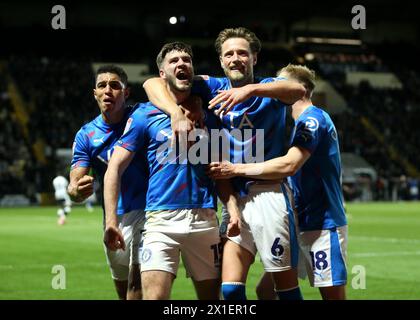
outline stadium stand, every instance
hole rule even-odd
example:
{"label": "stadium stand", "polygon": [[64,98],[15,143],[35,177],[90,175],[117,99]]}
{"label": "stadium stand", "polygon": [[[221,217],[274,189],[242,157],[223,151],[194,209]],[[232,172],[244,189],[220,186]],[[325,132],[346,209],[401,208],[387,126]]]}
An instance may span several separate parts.
{"label": "stadium stand", "polygon": [[[151,75],[156,73],[155,54],[164,41],[181,40],[192,44],[195,56],[195,70],[197,74],[210,74],[221,77],[221,69],[212,43],[219,31],[226,26],[226,17],[222,16],[209,22],[194,20],[188,17],[185,22],[172,26],[155,22],[158,17],[152,9],[144,11],[151,14],[140,23],[135,16],[127,16],[126,26],[116,26],[116,22],[99,22],[100,16],[89,25],[80,24],[66,31],[66,38],[38,24],[31,25],[33,34],[44,34],[45,38],[26,37],[26,42],[17,42],[14,46],[2,48],[0,69],[6,76],[0,78],[0,194],[0,198],[8,194],[23,194],[33,202],[40,202],[39,194],[52,192],[51,180],[59,169],[57,154],[60,149],[70,149],[77,129],[97,114],[97,108],[92,93],[95,63],[131,63],[144,65]],[[295,42],[297,35],[307,35],[310,28],[293,30],[293,20],[288,20],[286,27],[278,23],[273,14],[266,24],[250,21],[246,26],[255,31],[264,43],[256,69],[256,75],[275,75],[277,70],[288,63],[305,63],[317,71],[319,78],[334,89],[347,107],[332,115],[340,136],[342,152],[352,153],[363,158],[377,173],[375,181],[369,181],[372,177],[358,177],[371,185],[372,199],[382,200],[417,199],[420,162],[420,154],[415,135],[420,118],[420,69],[415,58],[418,53],[418,47],[385,42],[369,46],[365,44],[357,47],[299,44]],[[361,73],[393,76],[402,87],[378,86],[370,81],[349,82],[349,74]],[[27,31],[24,27],[11,27],[4,32],[6,42],[24,38]],[[145,101],[146,97],[140,83],[131,83],[131,96],[128,102]],[[349,182],[345,193],[348,200],[362,200],[361,191],[357,190],[359,183],[353,185]],[[108,43],[109,39],[121,39],[120,45],[108,45],[105,49],[97,43]],[[82,37],[95,40],[81,47],[77,45]],[[317,32],[323,37],[335,35],[331,32]],[[301,11],[304,19],[312,13]],[[235,24],[243,21],[236,17]],[[29,54],[27,47],[34,48]],[[331,110],[334,106],[326,105]]]}

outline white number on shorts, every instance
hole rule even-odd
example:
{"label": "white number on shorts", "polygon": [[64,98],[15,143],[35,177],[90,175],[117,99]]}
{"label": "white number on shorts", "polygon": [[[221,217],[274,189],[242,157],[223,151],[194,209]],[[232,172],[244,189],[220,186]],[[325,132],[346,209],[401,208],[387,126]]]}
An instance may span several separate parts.
{"label": "white number on shorts", "polygon": [[214,255],[214,263],[215,267],[219,267],[222,255],[222,243],[220,242],[221,243],[211,245],[210,247],[213,251]]}
{"label": "white number on shorts", "polygon": [[271,248],[271,252],[274,257],[279,257],[283,254],[284,250],[284,248],[280,243],[280,237],[275,238],[275,239]]}
{"label": "white number on shorts", "polygon": [[315,268],[319,270],[323,270],[327,268],[328,266],[328,262],[326,261],[327,255],[325,251],[320,250],[315,253],[312,251],[310,251],[310,252],[312,263],[313,270],[315,270]]}

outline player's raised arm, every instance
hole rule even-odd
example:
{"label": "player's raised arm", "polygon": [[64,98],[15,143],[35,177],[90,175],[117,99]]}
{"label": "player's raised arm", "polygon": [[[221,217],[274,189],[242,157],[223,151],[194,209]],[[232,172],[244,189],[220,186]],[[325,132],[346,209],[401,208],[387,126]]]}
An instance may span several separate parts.
{"label": "player's raised arm", "polygon": [[253,96],[274,98],[279,100],[286,104],[292,104],[303,97],[306,91],[303,85],[295,81],[282,80],[278,81],[250,84],[240,87],[219,91],[218,95],[209,101],[209,110],[221,103],[221,107],[216,111],[219,115],[222,111],[224,115],[231,110],[236,105],[245,101]]}
{"label": "player's raised arm", "polygon": [[180,135],[189,133],[193,128],[193,122],[185,116],[181,109],[176,103],[166,87],[165,80],[159,77],[155,77],[149,79],[144,82],[143,87],[151,103],[167,114],[171,117],[171,127],[175,137]]}
{"label": "player's raised arm", "polygon": [[260,163],[249,163],[243,164],[241,163],[233,164],[229,162],[214,162],[209,165],[208,173],[211,178],[216,179],[226,179],[238,176],[245,176],[251,178],[270,180],[275,180],[284,178],[289,176],[293,176],[303,165],[309,158],[311,154],[307,149],[300,147],[294,146],[289,149],[287,154],[283,157],[279,157]]}
{"label": "player's raised arm", "polygon": [[90,196],[93,192],[93,188],[94,178],[88,175],[90,168],[88,167],[77,167],[72,169],[70,173],[70,182],[67,191],[69,195],[71,200],[75,202],[81,202]]}
{"label": "player's raised arm", "polygon": [[218,195],[220,199],[225,206],[230,216],[230,221],[228,225],[227,234],[229,236],[236,236],[240,234],[241,222],[241,216],[234,190],[230,182],[231,181],[216,181],[216,186]]}
{"label": "player's raised arm", "polygon": [[116,146],[113,154],[109,162],[107,170],[104,177],[104,195],[105,217],[106,224],[104,238],[104,243],[110,250],[125,249],[124,239],[118,227],[117,212],[118,200],[120,188],[121,177],[127,167],[133,158],[135,153],[118,146]]}

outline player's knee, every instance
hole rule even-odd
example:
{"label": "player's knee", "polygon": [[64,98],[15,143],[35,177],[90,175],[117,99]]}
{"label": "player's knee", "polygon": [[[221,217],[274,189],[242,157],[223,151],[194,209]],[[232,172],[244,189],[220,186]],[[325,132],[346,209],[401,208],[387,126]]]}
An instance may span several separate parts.
{"label": "player's knee", "polygon": [[236,282],[224,282],[226,283],[222,283],[222,293],[225,300],[246,300],[246,290],[245,285],[244,283]]}
{"label": "player's knee", "polygon": [[141,300],[142,298],[142,292],[141,288],[137,287],[129,287],[127,291],[127,300]]}
{"label": "player's knee", "polygon": [[170,292],[166,290],[163,290],[159,289],[153,290],[150,288],[144,288],[143,291],[143,299],[146,300],[169,300],[170,296]]}

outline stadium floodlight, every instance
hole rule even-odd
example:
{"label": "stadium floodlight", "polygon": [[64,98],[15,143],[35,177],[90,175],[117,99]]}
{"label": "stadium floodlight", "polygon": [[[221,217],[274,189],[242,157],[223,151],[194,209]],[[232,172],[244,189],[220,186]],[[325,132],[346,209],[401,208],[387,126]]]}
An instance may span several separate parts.
{"label": "stadium floodlight", "polygon": [[308,61],[312,61],[315,57],[313,53],[306,53],[305,56],[305,60]]}
{"label": "stadium floodlight", "polygon": [[169,23],[173,25],[177,23],[177,18],[174,16],[173,16],[169,18]]}

